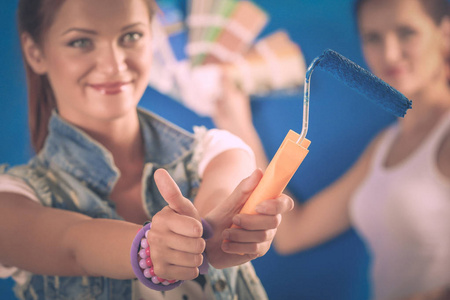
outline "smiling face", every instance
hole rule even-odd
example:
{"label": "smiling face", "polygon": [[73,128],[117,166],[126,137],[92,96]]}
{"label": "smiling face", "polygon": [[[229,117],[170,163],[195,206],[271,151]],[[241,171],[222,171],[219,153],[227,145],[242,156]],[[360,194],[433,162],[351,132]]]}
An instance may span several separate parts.
{"label": "smiling face", "polygon": [[148,84],[152,53],[151,26],[151,19],[148,5],[142,0],[66,0],[57,13],[51,26],[44,36],[40,52],[40,58],[34,70],[41,74],[47,74],[56,98],[58,110],[61,116],[73,124],[83,127],[96,121],[105,121],[117,119],[136,112],[136,107]]}
{"label": "smiling face", "polygon": [[363,52],[367,63],[372,72],[408,97],[412,97],[430,86],[435,82],[441,81],[445,76],[444,36],[441,24],[437,24],[427,12],[419,0],[368,0],[360,7],[358,18],[359,30],[361,35]]}

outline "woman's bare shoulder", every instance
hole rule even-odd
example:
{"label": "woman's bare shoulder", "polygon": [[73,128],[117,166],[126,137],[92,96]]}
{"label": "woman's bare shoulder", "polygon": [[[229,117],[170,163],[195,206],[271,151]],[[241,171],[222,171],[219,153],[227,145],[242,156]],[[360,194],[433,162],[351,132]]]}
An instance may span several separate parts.
{"label": "woman's bare shoulder", "polygon": [[438,153],[437,161],[438,167],[441,173],[450,180],[450,127],[449,127],[443,139],[440,147]]}

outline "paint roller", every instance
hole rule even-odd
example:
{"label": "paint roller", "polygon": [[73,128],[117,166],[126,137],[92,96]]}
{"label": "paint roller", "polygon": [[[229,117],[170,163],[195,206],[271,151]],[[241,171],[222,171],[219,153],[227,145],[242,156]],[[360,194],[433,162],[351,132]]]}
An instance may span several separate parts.
{"label": "paint roller", "polygon": [[242,208],[240,213],[251,214],[256,214],[255,207],[264,200],[270,199],[274,199],[281,194],[300,165],[308,153],[308,148],[310,141],[305,137],[308,129],[309,117],[310,82],[312,73],[315,68],[323,69],[345,84],[379,105],[387,111],[399,117],[404,117],[407,110],[411,108],[412,102],[398,91],[374,75],[335,51],[331,50],[325,50],[323,54],[315,58],[307,69],[304,84],[303,115],[303,126],[300,134],[290,130],[283,141],[267,168],[260,182]]}

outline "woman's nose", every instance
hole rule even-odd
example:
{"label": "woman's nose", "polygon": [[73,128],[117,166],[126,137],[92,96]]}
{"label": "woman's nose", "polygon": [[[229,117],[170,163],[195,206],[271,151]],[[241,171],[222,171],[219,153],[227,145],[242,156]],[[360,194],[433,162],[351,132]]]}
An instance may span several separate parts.
{"label": "woman's nose", "polygon": [[386,62],[391,63],[396,62],[401,56],[401,49],[400,44],[397,37],[396,37],[392,35],[388,35],[385,39],[384,46],[384,58]]}
{"label": "woman's nose", "polygon": [[126,69],[125,54],[124,50],[119,47],[120,46],[114,45],[105,45],[98,54],[97,67],[98,70],[106,75],[115,75],[121,72]]}

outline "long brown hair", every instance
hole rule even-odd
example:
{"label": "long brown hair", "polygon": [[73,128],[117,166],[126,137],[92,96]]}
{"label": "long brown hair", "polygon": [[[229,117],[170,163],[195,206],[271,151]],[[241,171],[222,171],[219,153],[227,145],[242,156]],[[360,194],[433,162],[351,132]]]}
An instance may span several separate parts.
{"label": "long brown hair", "polygon": [[[28,113],[31,142],[36,153],[41,150],[48,134],[48,125],[52,110],[56,107],[56,102],[54,94],[47,75],[40,75],[35,73],[28,64],[25,58],[24,59],[28,91],[28,99],[29,111]],[[29,34],[35,43],[42,48],[44,36],[52,24],[55,16],[65,0],[19,0],[17,14],[18,28],[20,36],[25,33]],[[154,0],[144,0],[148,7],[151,17],[157,9],[156,4]]]}

